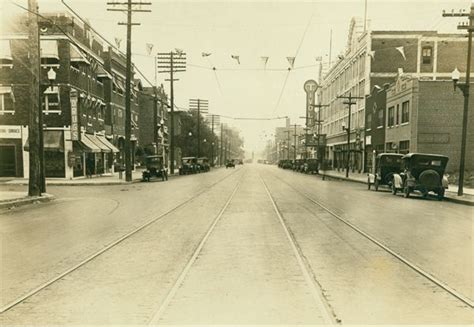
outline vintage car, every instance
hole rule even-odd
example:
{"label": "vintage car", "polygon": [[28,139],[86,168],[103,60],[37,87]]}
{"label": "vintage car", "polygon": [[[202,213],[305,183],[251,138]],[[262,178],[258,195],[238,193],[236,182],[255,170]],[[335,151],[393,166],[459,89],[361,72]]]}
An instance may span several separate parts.
{"label": "vintage car", "polygon": [[318,160],[313,158],[311,159],[307,159],[305,165],[304,172],[308,174],[318,173]]}
{"label": "vintage car", "polygon": [[393,153],[381,153],[373,157],[372,165],[371,169],[372,171],[368,173],[368,188],[370,191],[372,184],[377,192],[380,185],[386,185],[391,188],[393,181],[393,176],[396,172],[398,175],[401,171],[402,161],[403,154]]}
{"label": "vintage car", "polygon": [[283,159],[285,160],[281,160],[279,164],[279,167],[285,169],[291,169],[292,167],[292,165],[291,160]]}
{"label": "vintage car", "polygon": [[201,172],[206,172],[210,171],[210,167],[209,160],[207,157],[202,157],[197,159],[197,169]]}
{"label": "vintage car", "polygon": [[144,162],[145,161],[146,168],[147,169],[142,172],[142,177],[143,181],[147,181],[149,182],[151,178],[155,177],[159,177],[164,178],[163,173],[164,166],[163,165],[163,157],[160,155],[151,155],[146,157],[145,158]]}
{"label": "vintage car", "polygon": [[235,168],[235,164],[233,159],[229,160],[228,160],[226,164],[226,168],[231,168],[229,167],[234,168]]}
{"label": "vintage car", "polygon": [[183,157],[181,160],[181,166],[179,169],[179,173],[180,175],[184,175],[196,173],[198,172],[198,168],[197,159],[196,157]]}
{"label": "vintage car", "polygon": [[392,193],[396,194],[398,190],[403,191],[404,197],[408,198],[413,191],[419,191],[425,198],[430,191],[436,193],[439,200],[444,198],[445,191],[448,187],[448,180],[445,171],[449,158],[442,155],[418,153],[410,153],[402,157],[402,166],[403,172],[393,175]]}

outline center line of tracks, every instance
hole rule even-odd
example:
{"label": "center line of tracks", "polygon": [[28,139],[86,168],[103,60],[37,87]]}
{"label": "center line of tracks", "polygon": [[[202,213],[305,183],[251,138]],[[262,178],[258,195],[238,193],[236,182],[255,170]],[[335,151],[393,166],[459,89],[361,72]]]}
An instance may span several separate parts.
{"label": "center line of tracks", "polygon": [[445,283],[429,273],[423,270],[423,269],[407,259],[400,254],[391,249],[380,241],[375,238],[330,209],[320,202],[310,197],[282,179],[272,174],[272,176],[288,186],[299,194],[326,211],[334,217],[349,227],[387,252],[396,258],[419,274],[432,282],[456,298],[472,308],[474,307],[474,303],[471,299],[460,293]]}
{"label": "center line of tracks", "polygon": [[213,183],[206,188],[205,188],[203,192],[196,192],[196,194],[160,215],[152,219],[116,240],[110,243],[100,250],[94,253],[72,267],[63,272],[57,276],[42,284],[15,300],[7,304],[0,309],[0,313],[3,313],[27,299],[71,273],[117,245],[145,228],[161,219],[200,196],[211,189],[216,185],[224,181],[229,177],[234,175],[238,170],[236,170],[223,178]]}
{"label": "center line of tracks", "polygon": [[320,286],[316,284],[315,280],[311,275],[302,257],[301,251],[297,245],[296,240],[292,236],[282,216],[280,211],[269,190],[263,178],[259,175],[260,179],[263,184],[267,194],[278,217],[280,223],[284,230],[304,277],[306,282],[309,287],[311,294],[314,299],[323,318],[325,324],[330,325],[338,324],[338,320],[336,320],[334,312],[324,297]]}
{"label": "center line of tracks", "polygon": [[179,288],[183,282],[192,266],[193,265],[209,237],[234,197],[240,185],[242,178],[241,178],[233,190],[230,196],[216,217],[204,236],[188,261],[186,265],[163,302],[161,304],[158,309],[149,322],[149,325],[157,325],[163,313],[169,305],[169,304],[176,294]]}

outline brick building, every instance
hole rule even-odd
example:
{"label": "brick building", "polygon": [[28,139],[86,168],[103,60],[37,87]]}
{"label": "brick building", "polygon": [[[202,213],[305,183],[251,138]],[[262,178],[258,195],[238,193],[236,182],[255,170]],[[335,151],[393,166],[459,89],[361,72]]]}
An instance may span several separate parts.
{"label": "brick building", "polygon": [[[386,130],[384,151],[390,151],[402,153],[415,152],[441,154],[449,157],[447,172],[456,172],[459,168],[461,142],[463,107],[464,100],[462,94],[458,89],[455,93],[452,81],[432,80],[422,80],[406,75],[402,75],[387,89],[386,104]],[[474,139],[474,115],[469,115],[468,127],[466,161],[466,170],[474,170],[474,152],[472,146]],[[474,103],[470,101],[470,113],[474,108]]]}
{"label": "brick building", "polygon": [[146,153],[151,153],[163,156],[166,163],[169,159],[169,126],[167,96],[162,85],[156,89],[152,87],[145,87],[138,95],[140,104],[138,125],[140,126],[139,135],[139,140]]}
{"label": "brick building", "polygon": [[428,79],[432,80],[449,79],[456,65],[460,71],[465,71],[467,47],[467,38],[461,34],[440,34],[435,31],[379,31],[363,30],[363,20],[352,18],[350,25],[348,39],[345,51],[339,55],[337,60],[324,76],[320,76],[320,88],[317,93],[321,103],[330,105],[321,109],[322,129],[322,134],[326,134],[327,143],[325,157],[328,162],[333,167],[345,167],[348,150],[350,157],[350,166],[360,171],[364,170],[365,155],[365,132],[366,104],[364,99],[358,99],[356,105],[352,106],[351,117],[350,146],[347,150],[347,134],[342,128],[343,122],[348,127],[348,106],[342,103],[346,100],[337,97],[350,95],[364,98],[369,95],[376,84],[380,87],[387,83],[392,83],[397,77],[400,71],[421,79]]}

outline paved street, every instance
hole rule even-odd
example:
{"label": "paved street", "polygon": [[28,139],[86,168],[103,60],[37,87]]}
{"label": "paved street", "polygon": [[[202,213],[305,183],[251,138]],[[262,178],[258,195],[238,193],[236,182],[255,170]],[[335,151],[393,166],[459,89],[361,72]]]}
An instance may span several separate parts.
{"label": "paved street", "polygon": [[[367,191],[363,184],[327,180],[279,169],[274,166],[254,164],[214,170],[209,173],[175,177],[169,181],[107,186],[50,186],[47,191],[57,197],[53,202],[25,206],[1,213],[2,249],[1,304],[6,310],[0,316],[2,324],[261,324],[416,324],[468,324],[472,323],[472,289],[472,207],[446,202],[416,198],[407,199],[384,192]],[[1,185],[2,189],[21,190],[21,186]]]}

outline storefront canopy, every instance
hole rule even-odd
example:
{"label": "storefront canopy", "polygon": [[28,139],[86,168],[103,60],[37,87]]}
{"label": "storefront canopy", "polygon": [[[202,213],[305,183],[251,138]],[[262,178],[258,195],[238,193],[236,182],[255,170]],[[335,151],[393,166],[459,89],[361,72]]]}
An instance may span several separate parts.
{"label": "storefront canopy", "polygon": [[[47,151],[55,151],[64,152],[64,144],[63,131],[61,130],[45,130],[44,132],[43,130],[44,150]],[[24,147],[25,151],[29,151],[29,138],[28,138]]]}
{"label": "storefront canopy", "polygon": [[100,149],[100,152],[112,152],[112,151],[109,147],[99,140],[97,136],[89,134],[84,134],[85,138],[86,137]]}
{"label": "storefront canopy", "polygon": [[120,152],[114,145],[105,138],[105,136],[97,135],[96,134],[96,138],[101,142],[107,146],[112,152],[116,153]]}
{"label": "storefront canopy", "polygon": [[12,61],[11,48],[10,44],[10,40],[0,40],[0,60]]}
{"label": "storefront canopy", "polygon": [[82,134],[81,137],[81,145],[85,152],[89,152],[96,153],[101,152],[101,150],[94,142],[90,140],[89,136],[92,136],[87,134]]}

